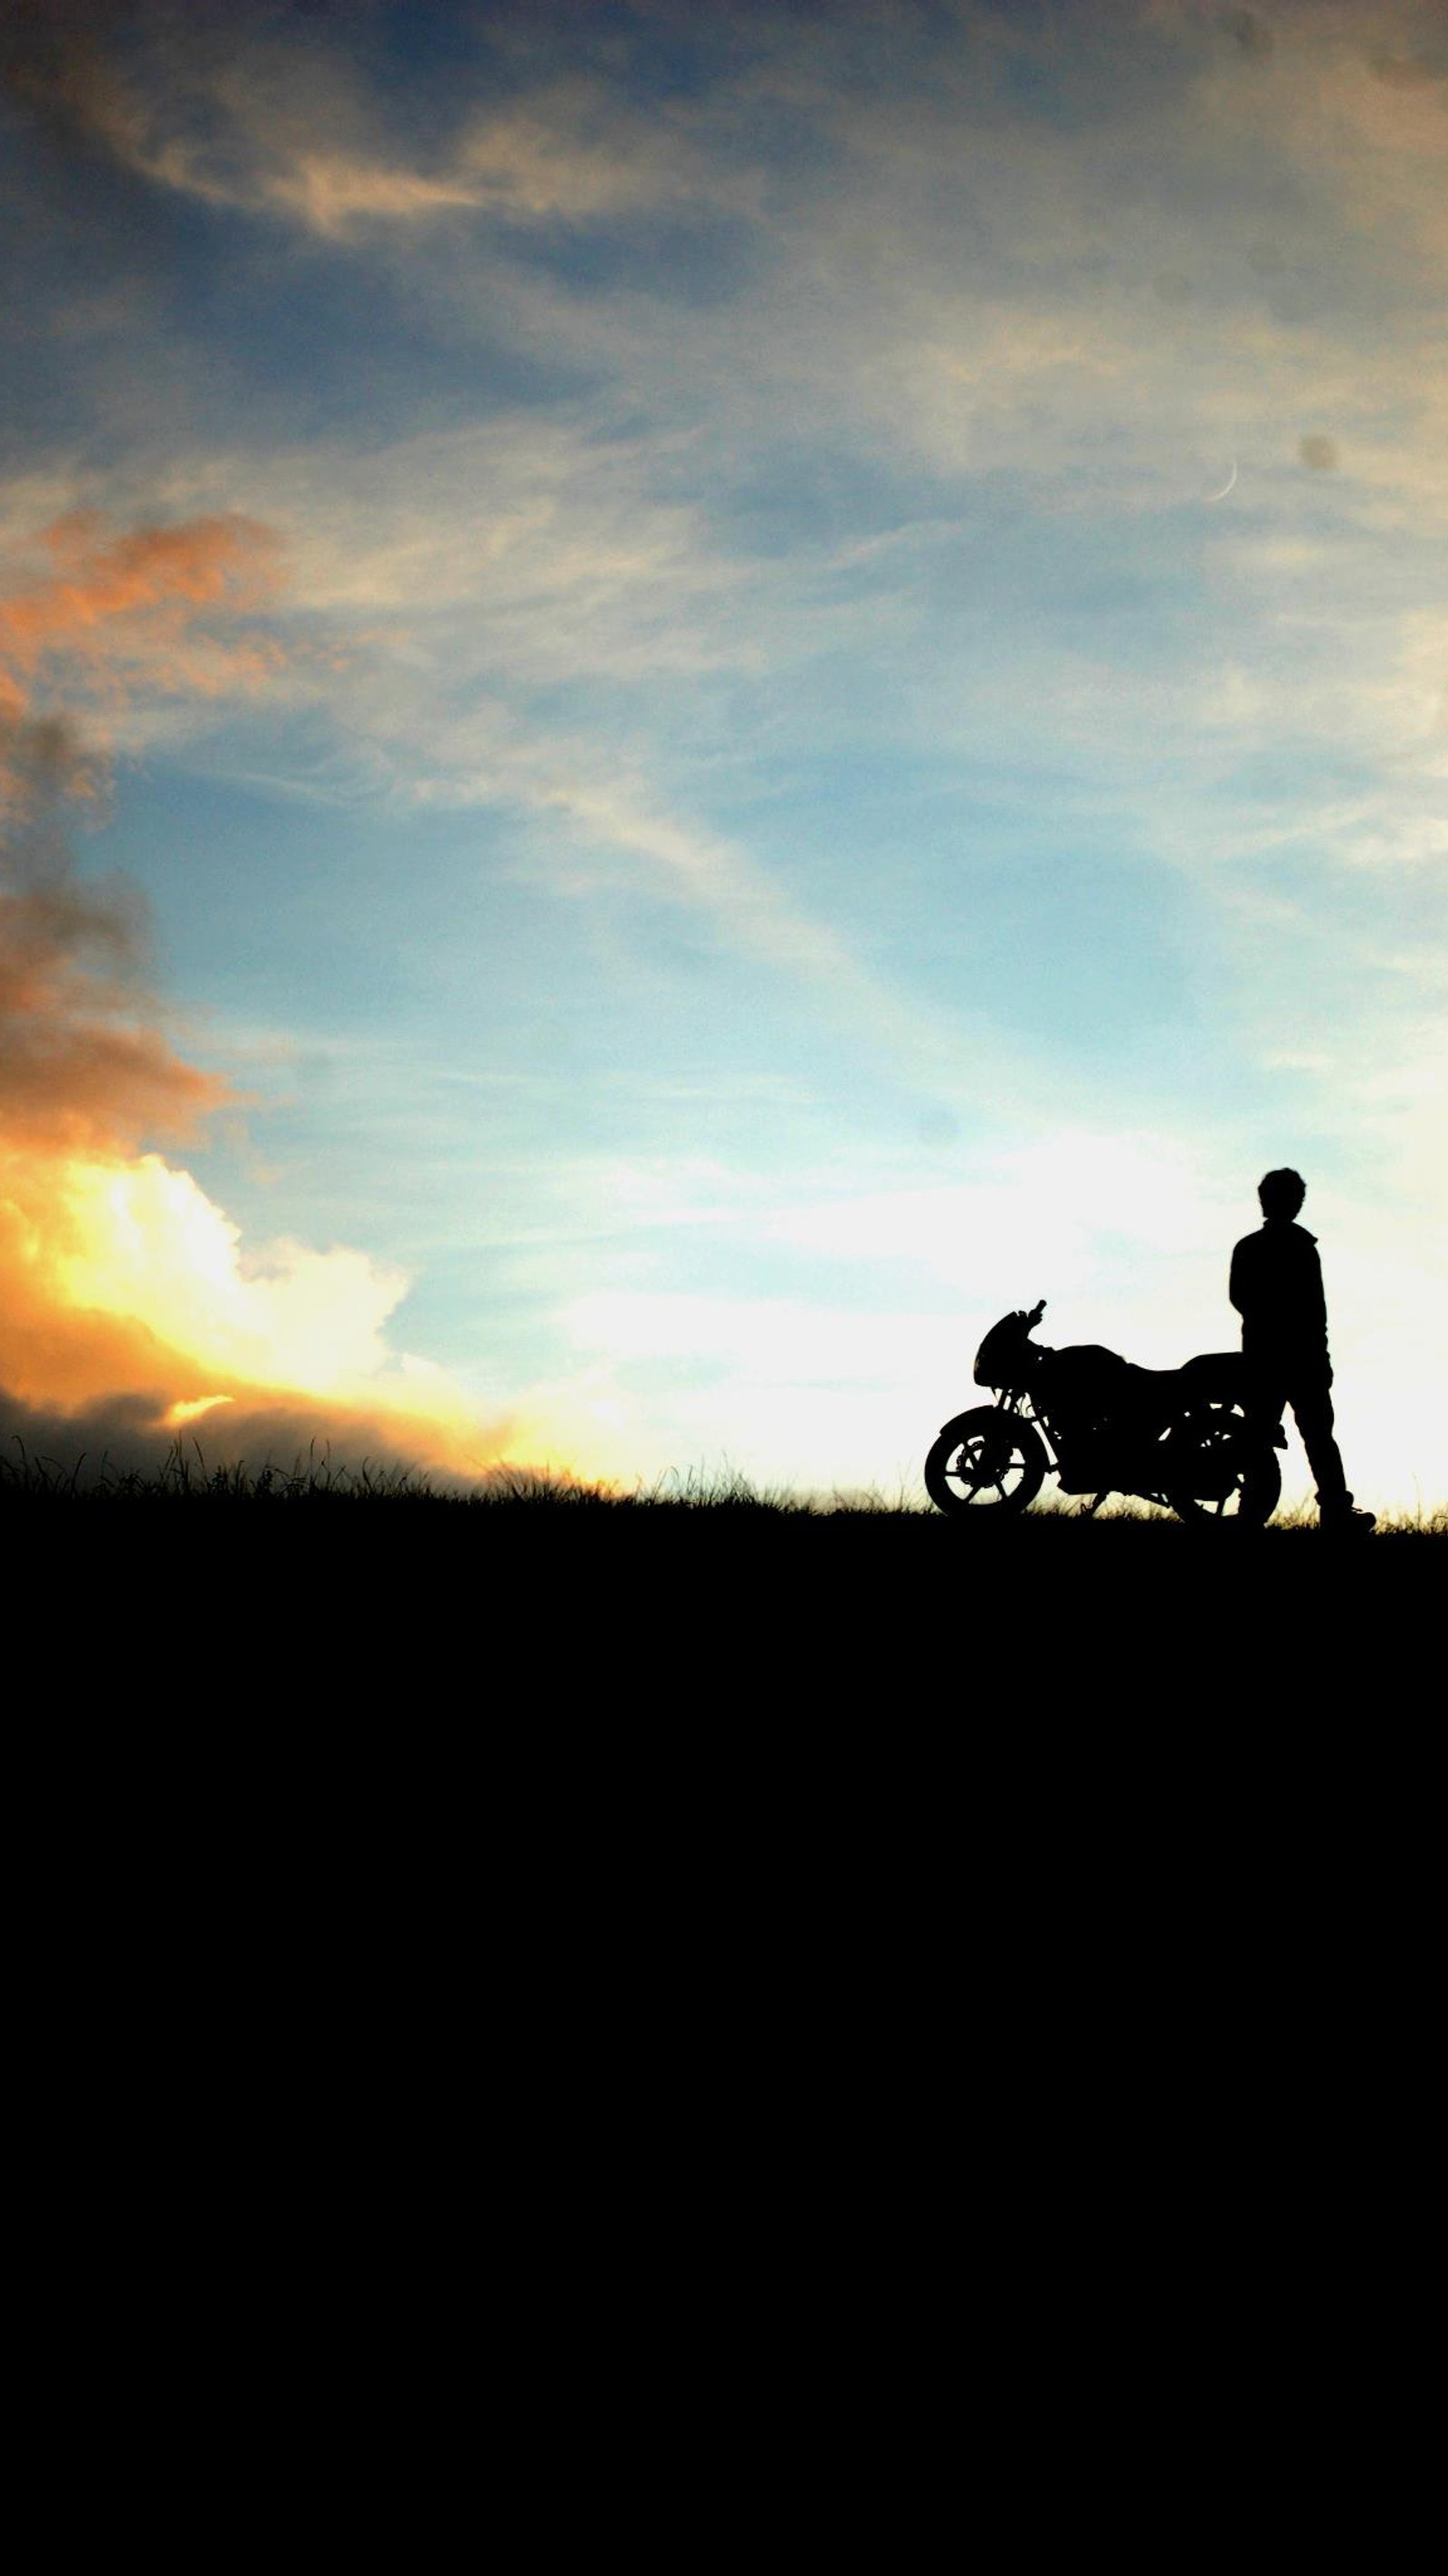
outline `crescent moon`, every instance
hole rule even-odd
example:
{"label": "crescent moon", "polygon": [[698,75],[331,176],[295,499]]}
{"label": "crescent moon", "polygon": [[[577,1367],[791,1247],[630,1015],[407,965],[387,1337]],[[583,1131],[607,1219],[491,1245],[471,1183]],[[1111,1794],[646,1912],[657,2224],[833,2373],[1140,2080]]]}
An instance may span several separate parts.
{"label": "crescent moon", "polygon": [[1237,459],[1233,458],[1229,478],[1220,491],[1204,496],[1208,502],[1214,502],[1226,497],[1232,491],[1238,478],[1238,468]]}

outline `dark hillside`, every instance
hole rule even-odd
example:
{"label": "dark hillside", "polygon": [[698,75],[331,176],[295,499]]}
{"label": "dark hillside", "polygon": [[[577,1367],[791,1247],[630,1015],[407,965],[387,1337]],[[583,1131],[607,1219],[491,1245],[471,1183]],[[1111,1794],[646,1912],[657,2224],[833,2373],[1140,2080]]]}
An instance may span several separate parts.
{"label": "dark hillside", "polygon": [[64,1674],[83,1706],[120,1666],[229,1703],[297,1692],[299,1708],[358,1687],[411,1706],[446,1707],[510,1674],[509,1695],[575,1721],[589,1715],[602,1680],[636,1712],[729,1707],[740,1720],[888,1709],[926,1722],[1034,1721],[1100,1707],[1233,1717],[1293,1706],[1309,1675],[1336,1698],[1353,1683],[1379,1699],[1391,1675],[1400,1712],[1422,1706],[1437,1655],[1448,1533],[1441,1522],[1335,1541],[1310,1526],[1189,1528],[1163,1518],[1085,1518],[1048,1510],[1002,1525],[908,1510],[807,1507],[753,1500],[612,1500],[547,1488],[484,1501],[289,1479],[271,1492],[192,1486],[86,1494],[12,1478],[0,1500],[0,1521],[22,1646],[44,1659],[42,1600],[67,1602]]}
{"label": "dark hillside", "polygon": [[825,2082],[850,2137],[923,2136],[955,2169],[968,2152],[961,2107],[1045,2188],[1084,2118],[1109,2120],[1117,2089],[1150,2099],[1144,2154],[1224,2116],[1201,2071],[1219,2057],[1251,2091],[1250,2124],[1314,2049],[1333,2066],[1343,2039],[1412,2067],[1439,1816],[1436,1689],[1446,1534],[1403,1530],[1335,1548],[1306,1528],[1200,1532],[1169,1522],[1033,1516],[1001,1530],[922,1513],[545,1498],[453,1503],[415,1493],[71,1495],[11,1489],[0,1511],[12,1619],[7,1754],[37,1974],[62,1981],[56,2045],[106,2069],[107,2103],[205,2084],[199,2117],[233,2122],[237,2049],[289,2105],[338,2082],[367,2134],[391,2137],[440,2099],[427,2152],[475,2138],[477,2099],[564,2204],[608,2135],[629,2141],[642,2103],[666,2140],[734,2118]]}

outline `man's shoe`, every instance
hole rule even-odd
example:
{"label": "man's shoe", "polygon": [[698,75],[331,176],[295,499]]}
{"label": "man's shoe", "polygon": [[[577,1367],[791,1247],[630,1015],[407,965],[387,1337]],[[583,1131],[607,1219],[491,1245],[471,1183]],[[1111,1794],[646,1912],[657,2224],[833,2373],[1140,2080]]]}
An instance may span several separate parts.
{"label": "man's shoe", "polygon": [[1366,1535],[1376,1528],[1376,1515],[1369,1510],[1354,1508],[1350,1505],[1326,1512],[1319,1511],[1319,1528],[1325,1532],[1343,1535]]}

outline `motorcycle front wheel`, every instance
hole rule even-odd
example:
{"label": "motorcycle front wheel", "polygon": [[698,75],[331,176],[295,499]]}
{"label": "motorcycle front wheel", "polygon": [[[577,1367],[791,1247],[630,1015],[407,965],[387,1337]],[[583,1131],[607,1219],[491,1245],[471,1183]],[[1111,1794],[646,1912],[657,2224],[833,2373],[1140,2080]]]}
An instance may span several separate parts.
{"label": "motorcycle front wheel", "polygon": [[938,1436],[925,1461],[924,1481],[932,1502],[944,1513],[983,1512],[1011,1515],[1024,1511],[1039,1491],[1049,1463],[1040,1439],[1030,1425],[994,1407],[982,1407],[957,1419]]}
{"label": "motorcycle front wheel", "polygon": [[1261,1526],[1269,1519],[1281,1495],[1281,1470],[1274,1446],[1249,1427],[1243,1414],[1230,1404],[1216,1404],[1194,1410],[1168,1436],[1165,1493],[1171,1508],[1181,1519],[1192,1522],[1233,1521],[1245,1526]]}

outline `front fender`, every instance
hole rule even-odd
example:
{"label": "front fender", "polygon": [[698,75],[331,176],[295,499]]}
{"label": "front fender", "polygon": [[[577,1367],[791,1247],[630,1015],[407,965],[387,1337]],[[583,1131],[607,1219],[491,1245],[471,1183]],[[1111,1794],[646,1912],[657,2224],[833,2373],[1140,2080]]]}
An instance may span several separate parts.
{"label": "front fender", "polygon": [[970,1428],[979,1426],[984,1420],[997,1418],[1015,1421],[1025,1419],[1016,1415],[1007,1416],[999,1406],[977,1406],[962,1411],[941,1425],[938,1437],[963,1435]]}

